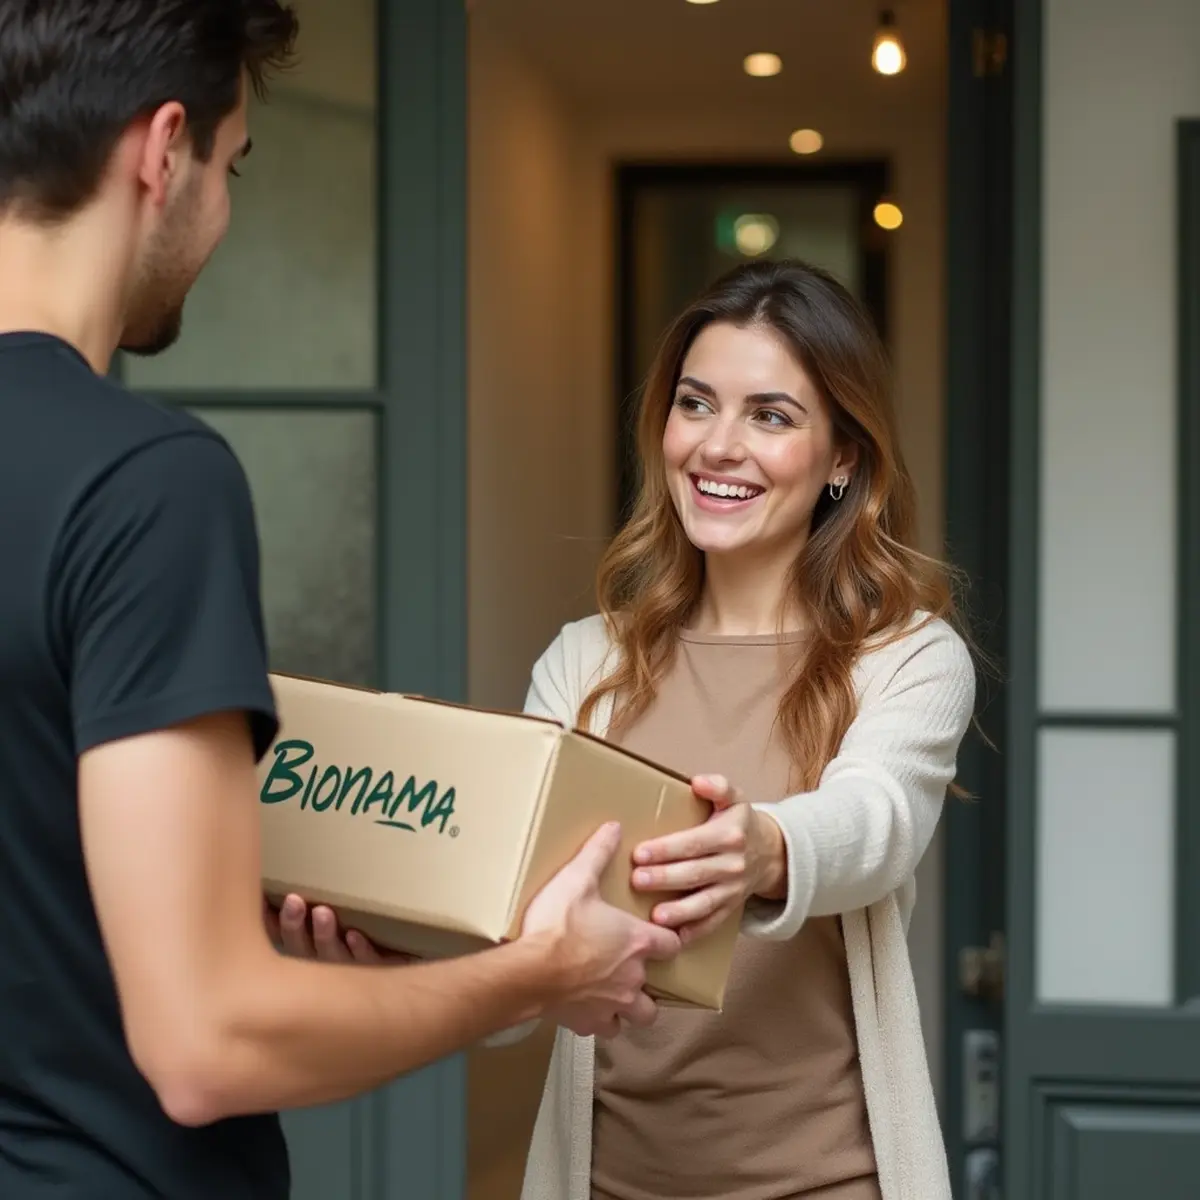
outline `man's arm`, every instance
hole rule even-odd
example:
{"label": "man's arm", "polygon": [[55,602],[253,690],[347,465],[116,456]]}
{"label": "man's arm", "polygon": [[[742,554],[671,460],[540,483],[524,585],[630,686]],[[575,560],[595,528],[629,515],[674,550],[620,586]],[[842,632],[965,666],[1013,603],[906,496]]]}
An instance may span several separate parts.
{"label": "man's arm", "polygon": [[[80,764],[81,819],[86,862],[98,916],[116,979],[131,1053],[170,1116],[184,1124],[202,1124],[227,1115],[332,1102],[362,1092],[579,996],[602,997],[641,1020],[653,1015],[640,991],[644,956],[674,953],[676,945],[665,933],[602,906],[595,886],[616,845],[611,830],[599,836],[530,909],[524,936],[509,945],[450,962],[371,969],[300,961],[276,954],[261,921],[258,826],[253,755],[242,715],[210,716],[170,729],[103,745],[85,753]],[[631,969],[611,972],[611,960],[626,959]]]}
{"label": "man's arm", "polygon": [[177,432],[139,448],[96,482],[65,520],[57,541],[48,619],[70,674],[84,856],[97,916],[113,969],[130,1050],[169,1113],[182,1122],[203,1123],[227,1115],[328,1102],[375,1086],[575,995],[637,1022],[651,1020],[655,1006],[641,991],[646,956],[677,951],[676,937],[600,903],[596,880],[616,845],[609,830],[534,898],[519,942],[458,962],[372,969],[292,961],[274,953],[261,918],[256,756],[265,751],[278,726],[268,681],[259,594],[257,536],[248,486],[237,460],[219,440],[199,428]]}

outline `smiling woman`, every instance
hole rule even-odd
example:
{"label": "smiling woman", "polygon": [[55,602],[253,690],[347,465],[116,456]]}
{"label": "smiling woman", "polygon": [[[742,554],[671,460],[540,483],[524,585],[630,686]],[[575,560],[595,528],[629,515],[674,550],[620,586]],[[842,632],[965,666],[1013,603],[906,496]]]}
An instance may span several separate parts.
{"label": "smiling woman", "polygon": [[865,311],[830,274],[800,262],[753,263],[728,274],[671,324],[642,393],[637,438],[641,483],[631,517],[612,544],[598,574],[599,615],[567,626],[534,668],[527,710],[584,728],[689,776],[715,809],[704,825],[635,848],[632,885],[656,899],[651,917],[691,942],[731,919],[743,922],[722,1013],[663,1010],[654,1026],[592,1041],[560,1029],[526,1174],[524,1200],[646,1200],[667,1195],[728,1200],[950,1200],[949,1184],[906,947],[915,869],[935,829],[973,706],[974,667],[955,618],[945,571],[913,550],[913,490],[896,442],[885,353]]}

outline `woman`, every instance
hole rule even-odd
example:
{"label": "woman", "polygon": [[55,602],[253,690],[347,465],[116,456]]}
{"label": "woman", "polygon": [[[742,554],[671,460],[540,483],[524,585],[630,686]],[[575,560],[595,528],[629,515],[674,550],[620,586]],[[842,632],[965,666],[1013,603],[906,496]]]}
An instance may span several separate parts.
{"label": "woman", "polygon": [[719,805],[706,825],[638,848],[633,886],[664,896],[653,917],[695,938],[745,908],[723,1013],[663,1009],[653,1027],[594,1041],[559,1032],[527,1170],[525,1200],[631,1200],[683,1197],[729,1200],[933,1200],[951,1195],[905,941],[917,865],[932,836],[974,703],[974,673],[967,647],[950,625],[954,612],[945,573],[914,550],[914,492],[901,460],[890,403],[885,353],[860,307],[830,275],[799,263],[761,263],[736,269],[682,315],[667,334],[644,390],[638,432],[642,484],[632,517],[606,554],[599,573],[600,616],[566,627],[534,668],[528,710],[588,727],[611,741],[690,775],[721,772],[695,786]]}
{"label": "woman", "polygon": [[833,277],[801,263],[761,263],[738,268],[686,311],[669,330],[645,386],[638,431],[642,483],[632,517],[610,546],[599,571],[600,615],[565,627],[534,668],[527,710],[583,727],[691,777],[716,808],[705,825],[636,848],[633,886],[662,897],[653,918],[691,940],[740,913],[742,929],[721,1014],[663,1007],[654,1026],[594,1039],[559,1030],[527,1167],[524,1200],[950,1200],[945,1157],[928,1074],[905,935],[914,899],[914,871],[934,832],[975,699],[969,650],[952,628],[953,606],[943,570],[913,549],[914,497],[896,442],[884,351],[862,311]]}

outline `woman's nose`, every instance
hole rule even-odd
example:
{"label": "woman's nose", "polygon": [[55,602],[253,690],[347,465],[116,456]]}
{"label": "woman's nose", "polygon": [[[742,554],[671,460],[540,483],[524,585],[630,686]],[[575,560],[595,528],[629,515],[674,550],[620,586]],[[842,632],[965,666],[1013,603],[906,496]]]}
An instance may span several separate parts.
{"label": "woman's nose", "polygon": [[720,421],[710,427],[709,434],[702,447],[702,455],[710,461],[739,461],[745,457],[745,449],[738,424],[731,421]]}

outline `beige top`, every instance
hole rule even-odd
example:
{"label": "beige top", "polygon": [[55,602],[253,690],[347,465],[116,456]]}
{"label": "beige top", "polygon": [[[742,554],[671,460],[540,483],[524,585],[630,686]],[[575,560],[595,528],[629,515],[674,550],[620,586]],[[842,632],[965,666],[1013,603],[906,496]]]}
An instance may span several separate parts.
{"label": "beige top", "polygon": [[[654,1027],[596,1043],[592,1200],[661,1200],[663,1196],[731,1200],[787,1200],[854,1179],[859,1184],[827,1193],[856,1200],[878,1196],[856,1040],[845,946],[838,916],[811,918],[789,941],[739,939],[722,1014],[663,1008]],[[721,773],[754,801],[775,801],[789,795],[789,762],[774,725],[778,704],[801,651],[799,635],[731,638],[686,634],[653,704],[616,742],[684,774]]]}

